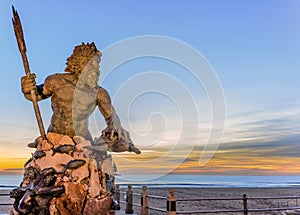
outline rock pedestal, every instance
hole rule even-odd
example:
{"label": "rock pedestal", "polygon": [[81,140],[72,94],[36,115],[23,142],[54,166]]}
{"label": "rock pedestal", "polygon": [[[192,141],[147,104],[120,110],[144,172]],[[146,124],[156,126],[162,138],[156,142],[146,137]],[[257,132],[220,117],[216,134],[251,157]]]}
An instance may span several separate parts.
{"label": "rock pedestal", "polygon": [[24,167],[25,171],[23,181],[19,187],[11,191],[11,197],[15,199],[14,206],[10,213],[16,215],[16,214],[65,215],[76,215],[83,214],[87,215],[100,214],[107,214],[111,208],[112,202],[113,187],[107,187],[105,182],[113,180],[113,167],[111,157],[104,151],[95,153],[87,148],[92,145],[90,142],[81,137],[71,137],[54,133],[47,133],[47,140],[39,138],[33,143],[28,146],[37,148]]}

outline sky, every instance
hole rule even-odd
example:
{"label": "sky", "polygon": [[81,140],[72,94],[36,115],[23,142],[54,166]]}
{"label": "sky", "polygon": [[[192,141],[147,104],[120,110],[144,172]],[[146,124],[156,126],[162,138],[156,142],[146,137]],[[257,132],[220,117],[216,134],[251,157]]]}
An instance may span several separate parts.
{"label": "sky", "polygon": [[[20,80],[24,73],[11,22],[11,4],[18,10],[23,26],[31,71],[37,75],[37,82],[41,84],[48,75],[63,72],[66,58],[71,54],[74,46],[86,42],[94,42],[103,53],[100,84],[110,93],[115,108],[125,128],[129,131],[135,143],[142,151],[141,155],[126,153],[112,155],[122,174],[133,173],[164,174],[168,173],[189,174],[246,175],[299,175],[300,167],[300,95],[300,0],[265,0],[241,1],[235,0],[145,1],[73,1],[16,1],[8,0],[0,2],[0,65],[2,77],[0,87],[1,104],[0,109],[0,171],[19,171],[33,151],[26,146],[39,135],[31,103],[25,100],[21,92]],[[176,58],[205,65],[206,69],[194,71],[172,59],[156,56],[140,56],[115,65],[109,63],[131,53],[142,53],[152,47],[161,47],[160,51]],[[215,111],[221,109],[226,112],[222,138],[208,142],[212,129]],[[105,125],[102,117],[97,111],[90,119],[90,127],[94,136],[98,136]],[[175,42],[181,47],[185,47],[198,53],[201,58],[193,58],[184,52],[184,48],[172,50],[165,48],[164,39]],[[50,100],[39,102],[45,127],[49,126],[51,114]],[[219,95],[223,96],[226,106],[216,104],[209,87],[223,89]],[[160,38],[161,43],[137,43],[139,38],[148,38],[149,35]],[[199,163],[199,158],[208,154],[214,155],[206,163]],[[212,74],[214,79],[204,79],[206,74]],[[200,81],[193,73],[201,74]],[[205,148],[209,144],[219,147]],[[136,45],[131,47],[130,40]],[[120,52],[112,52],[115,48]]]}

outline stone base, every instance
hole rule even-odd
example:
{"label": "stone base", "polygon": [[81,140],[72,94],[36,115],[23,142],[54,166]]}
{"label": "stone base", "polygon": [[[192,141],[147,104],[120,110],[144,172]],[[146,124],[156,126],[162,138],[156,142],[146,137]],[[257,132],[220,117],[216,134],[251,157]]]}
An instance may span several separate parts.
{"label": "stone base", "polygon": [[72,138],[60,134],[52,133],[47,133],[47,141],[39,137],[36,141],[36,145],[34,145],[37,149],[28,162],[24,166],[25,171],[23,180],[19,188],[14,189],[11,193],[11,197],[15,198],[14,207],[10,214],[15,214],[66,215],[80,215],[107,214],[110,210],[112,202],[112,190],[107,190],[106,183],[107,180],[112,180],[112,176],[101,171],[101,166],[99,166],[107,156],[103,156],[103,152],[100,157],[93,152],[83,147],[92,145],[90,142],[81,137],[76,137]]}

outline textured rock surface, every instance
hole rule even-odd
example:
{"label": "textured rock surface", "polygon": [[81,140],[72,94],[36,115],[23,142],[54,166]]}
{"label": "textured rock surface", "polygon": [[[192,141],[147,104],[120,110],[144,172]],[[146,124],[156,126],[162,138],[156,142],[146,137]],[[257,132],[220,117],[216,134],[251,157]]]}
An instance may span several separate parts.
{"label": "textured rock surface", "polygon": [[[15,189],[11,193],[11,197],[15,198],[14,209],[11,210],[11,214],[50,214],[54,215],[105,214],[110,210],[112,201],[112,193],[106,189],[106,180],[111,180],[113,172],[109,170],[109,174],[103,171],[99,165],[112,166],[112,160],[110,155],[109,157],[105,151],[106,156],[98,156],[92,151],[83,147],[91,146],[90,142],[81,137],[76,137],[72,138],[60,134],[52,133],[47,133],[48,141],[41,138],[37,138],[36,143],[36,151],[24,167],[25,171],[23,181],[20,187]],[[102,169],[110,169],[107,167],[102,167]],[[98,159],[103,158],[103,160]]]}

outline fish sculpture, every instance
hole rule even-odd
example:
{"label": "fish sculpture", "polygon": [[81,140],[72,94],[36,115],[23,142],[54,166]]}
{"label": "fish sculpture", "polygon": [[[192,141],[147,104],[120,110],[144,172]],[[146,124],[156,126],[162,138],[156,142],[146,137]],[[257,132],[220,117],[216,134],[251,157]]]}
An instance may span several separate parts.
{"label": "fish sculpture", "polygon": [[43,150],[39,150],[35,151],[35,153],[31,156],[35,159],[39,159],[47,155],[46,154]]}
{"label": "fish sculpture", "polygon": [[68,154],[68,153],[76,150],[76,147],[73,145],[67,144],[65,144],[60,146],[56,148],[51,149],[53,150],[52,156],[56,155],[54,154],[57,153],[64,153]]}
{"label": "fish sculpture", "polygon": [[77,159],[73,160],[69,162],[66,164],[61,164],[64,168],[63,172],[64,172],[68,169],[76,169],[82,166],[86,163],[86,161],[81,159]]}

